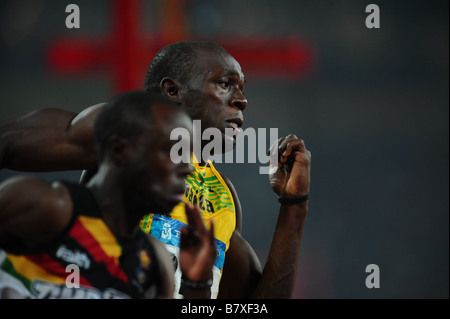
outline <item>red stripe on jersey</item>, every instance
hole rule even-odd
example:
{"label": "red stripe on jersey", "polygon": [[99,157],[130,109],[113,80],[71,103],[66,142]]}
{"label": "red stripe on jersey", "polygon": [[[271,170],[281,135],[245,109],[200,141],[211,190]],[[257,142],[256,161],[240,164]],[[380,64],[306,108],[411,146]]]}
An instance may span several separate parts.
{"label": "red stripe on jersey", "polygon": [[96,240],[92,234],[83,226],[81,222],[77,219],[74,224],[69,233],[69,236],[73,237],[77,242],[85,248],[96,262],[105,264],[105,265],[111,276],[115,277],[123,281],[128,284],[128,278],[125,273],[117,262],[115,256],[108,256],[101,247],[100,243]]}
{"label": "red stripe on jersey", "polygon": [[[36,254],[26,255],[25,258],[34,263],[38,265],[50,273],[57,275],[65,280],[71,273],[70,271],[66,273],[66,269],[60,264],[47,254],[42,253],[40,254]],[[79,278],[80,280],[80,285],[92,287],[92,284],[85,278],[80,274]]]}

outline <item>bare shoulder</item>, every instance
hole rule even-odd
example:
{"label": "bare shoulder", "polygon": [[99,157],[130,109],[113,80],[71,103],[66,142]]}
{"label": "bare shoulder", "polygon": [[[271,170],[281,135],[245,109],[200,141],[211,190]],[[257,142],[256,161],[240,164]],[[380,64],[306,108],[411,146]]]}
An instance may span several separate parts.
{"label": "bare shoulder", "polygon": [[98,103],[88,107],[83,110],[76,115],[72,120],[72,125],[75,125],[86,120],[94,122],[97,116],[101,111],[107,103],[101,102],[103,103]]}
{"label": "bare shoulder", "polygon": [[7,200],[11,202],[21,202],[21,199],[32,199],[36,201],[35,204],[42,203],[52,200],[57,200],[66,198],[69,194],[67,187],[59,181],[49,183],[37,177],[26,175],[21,175],[9,178],[0,184],[0,198],[3,200]]}
{"label": "bare shoulder", "polygon": [[57,182],[50,184],[40,179],[30,176],[17,176],[9,179],[0,184],[0,207],[2,207],[0,214],[0,245],[2,238],[14,238],[23,242],[27,248],[35,247],[46,243],[52,239],[64,229],[70,221],[72,214],[72,202],[67,188],[61,183]]}
{"label": "bare shoulder", "polygon": [[83,110],[72,118],[69,125],[68,138],[72,143],[76,143],[80,144],[89,145],[93,138],[93,130],[95,121],[98,115],[103,109],[106,103],[98,103],[87,108]]}
{"label": "bare shoulder", "polygon": [[[21,202],[20,198],[21,199],[36,199],[39,197],[38,194],[43,195],[54,192],[52,185],[36,177],[27,175],[18,175],[10,178],[4,181],[0,185],[0,198],[4,201],[12,203],[17,202]],[[55,187],[61,191],[62,185],[59,183],[55,183]],[[46,196],[42,201],[48,199]]]}

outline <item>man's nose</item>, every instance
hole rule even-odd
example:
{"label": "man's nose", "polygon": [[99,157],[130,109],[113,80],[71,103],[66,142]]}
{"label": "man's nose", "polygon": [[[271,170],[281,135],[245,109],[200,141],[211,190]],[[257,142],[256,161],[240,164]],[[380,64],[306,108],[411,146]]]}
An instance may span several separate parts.
{"label": "man's nose", "polygon": [[235,93],[231,102],[231,105],[236,108],[242,111],[247,107],[248,102],[244,95],[240,89],[237,89]]}

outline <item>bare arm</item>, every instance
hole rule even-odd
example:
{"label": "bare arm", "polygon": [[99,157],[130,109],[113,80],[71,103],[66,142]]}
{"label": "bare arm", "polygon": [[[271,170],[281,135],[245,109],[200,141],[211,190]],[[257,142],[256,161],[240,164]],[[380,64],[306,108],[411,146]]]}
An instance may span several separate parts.
{"label": "bare arm", "polygon": [[231,236],[229,249],[227,250],[219,292],[218,298],[228,299],[239,298],[237,299],[247,298],[252,294],[261,277],[262,271],[262,266],[256,254],[251,246],[242,236],[242,212],[240,202],[236,191],[232,183],[225,175],[221,175],[231,192],[235,204],[236,216],[236,225],[235,230]]}
{"label": "bare arm", "polygon": [[[226,255],[222,281],[219,292],[221,298],[291,298],[293,291],[297,274],[298,262],[304,225],[308,209],[308,200],[302,203],[291,205],[280,205],[277,223],[267,261],[261,274],[261,267],[255,253],[249,244],[240,236],[240,232],[236,230],[231,239],[230,247]],[[311,153],[305,148],[304,142],[293,135],[279,140],[280,157],[277,170],[276,168],[269,177],[273,189],[278,195],[290,197],[300,196],[309,193]],[[239,201],[234,191],[233,195],[235,202]],[[278,143],[271,148],[277,147]]]}
{"label": "bare arm", "polygon": [[303,232],[303,228],[307,212],[307,203],[303,203],[295,206],[288,206],[282,205],[280,211],[268,258],[260,280],[251,297],[256,298],[282,298],[284,299],[291,298],[295,284],[297,274],[298,262],[300,254],[301,240]]}
{"label": "bare arm", "polygon": [[253,293],[261,278],[262,272],[262,266],[255,252],[248,242],[242,237],[240,232],[236,230],[233,234],[230,241],[230,245],[226,255],[222,278],[221,280],[218,298],[223,299],[240,299],[249,298]]}
{"label": "bare arm", "polygon": [[97,161],[93,137],[93,126],[97,115],[105,103],[101,103],[92,106],[79,113],[69,111],[61,109],[49,108],[37,110],[6,120],[0,121],[0,169],[5,168],[21,171],[34,171],[38,172],[49,171],[74,170],[92,168],[97,167]]}
{"label": "bare arm", "polygon": [[43,181],[33,177],[26,177],[23,176],[11,178],[0,184],[0,247],[8,251],[19,253],[26,250],[31,250],[49,242],[54,238],[67,226],[70,221],[72,213],[72,203],[67,189],[61,183],[54,183],[51,185]]}

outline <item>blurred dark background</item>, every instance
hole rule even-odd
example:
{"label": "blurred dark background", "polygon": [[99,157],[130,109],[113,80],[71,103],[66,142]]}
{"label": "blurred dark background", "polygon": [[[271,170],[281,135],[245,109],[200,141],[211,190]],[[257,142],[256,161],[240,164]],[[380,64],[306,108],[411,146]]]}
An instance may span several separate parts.
{"label": "blurred dark background", "polygon": [[[258,47],[258,56],[266,57],[263,51],[295,41],[294,52],[303,51],[299,64],[272,67],[270,61],[255,67],[241,62],[248,83],[245,90],[249,105],[245,112],[245,128],[277,128],[280,136],[293,133],[304,139],[312,154],[312,178],[310,206],[302,244],[295,298],[449,298],[449,1],[396,1],[324,0],[318,1],[270,0],[226,1],[207,0],[173,1],[142,1],[138,15],[142,20],[141,28],[148,41],[210,39],[234,50],[245,49],[246,40],[264,39],[265,46]],[[117,85],[119,75],[108,72],[118,61],[97,68],[91,65],[82,70],[71,71],[69,62],[56,65],[48,56],[60,38],[70,39],[103,38],[115,30],[113,1],[2,0],[0,4],[0,120],[42,107],[57,107],[75,111],[108,99],[121,89]],[[276,197],[270,189],[267,176],[258,174],[259,164],[234,164],[216,164],[233,182],[239,194],[243,210],[243,233],[264,264],[269,249],[278,211]],[[81,12],[81,28],[67,29],[65,8],[68,3],[77,3]],[[381,29],[367,29],[365,6],[373,2],[380,7]],[[380,268],[380,289],[368,289],[365,285],[367,264],[377,264]],[[78,181],[80,171],[36,174],[48,181],[58,177]],[[102,61],[120,53],[122,48],[116,47],[102,52]],[[139,68],[144,72],[153,55],[152,51],[138,53],[148,62]],[[19,173],[4,169],[0,174],[0,181]],[[134,83],[143,84],[143,75],[138,73]]]}

